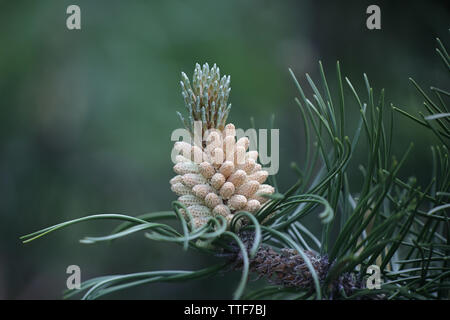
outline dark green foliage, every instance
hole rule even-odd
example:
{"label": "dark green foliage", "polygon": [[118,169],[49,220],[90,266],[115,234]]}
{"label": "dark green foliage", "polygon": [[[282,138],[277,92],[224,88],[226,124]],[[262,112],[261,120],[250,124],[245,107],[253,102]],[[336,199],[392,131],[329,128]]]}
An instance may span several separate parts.
{"label": "dark green foliage", "polygon": [[[98,298],[112,292],[138,285],[161,281],[183,281],[214,275],[233,265],[243,271],[233,298],[320,299],[356,299],[360,298],[389,299],[448,299],[450,284],[450,246],[448,208],[450,177],[448,146],[450,134],[450,119],[447,105],[448,91],[431,86],[432,98],[411,78],[413,84],[423,96],[427,115],[419,113],[419,118],[386,103],[384,89],[376,94],[364,74],[365,93],[358,93],[348,78],[342,78],[340,66],[337,62],[337,93],[331,93],[322,64],[319,63],[321,79],[317,84],[306,74],[306,78],[313,94],[309,99],[299,82],[291,71],[300,96],[296,99],[305,128],[306,148],[303,169],[293,163],[293,170],[299,174],[299,181],[284,193],[278,193],[255,215],[245,212],[236,214],[228,231],[224,218],[212,218],[208,224],[196,230],[180,214],[181,203],[174,202],[172,211],[152,213],[137,217],[121,215],[94,215],[60,224],[22,237],[27,242],[60,228],[83,221],[98,219],[116,219],[124,222],[109,235],[102,237],[86,237],[82,242],[93,243],[120,238],[135,232],[146,231],[145,236],[150,240],[175,242],[187,249],[199,250],[209,254],[234,254],[234,258],[221,264],[197,271],[160,271],[101,277],[85,281],[80,290],[66,293],[67,298],[83,291],[86,299]],[[395,110],[436,134],[438,145],[432,146],[430,154],[434,164],[429,173],[430,181],[421,181],[422,188],[414,178],[404,179],[399,174],[401,167],[414,148],[412,144],[403,151],[393,150]],[[380,267],[383,281],[380,290],[365,289],[366,269],[375,263]],[[274,285],[263,288],[243,296],[250,271],[267,278]],[[310,214],[319,216],[324,224],[319,238],[303,224],[303,219]],[[368,145],[367,160],[359,165],[360,172],[352,172],[349,165],[362,144]],[[348,112],[359,112],[359,121],[354,131],[348,131],[346,116]],[[439,47],[437,51],[446,68],[450,70],[450,58],[443,44],[438,40]],[[363,174],[363,183],[357,186],[349,186],[349,176]],[[181,232],[159,220],[178,219]],[[280,274],[275,259],[279,259],[287,268]],[[347,90],[352,94],[353,100],[345,100]],[[251,237],[242,236],[250,233]]]}

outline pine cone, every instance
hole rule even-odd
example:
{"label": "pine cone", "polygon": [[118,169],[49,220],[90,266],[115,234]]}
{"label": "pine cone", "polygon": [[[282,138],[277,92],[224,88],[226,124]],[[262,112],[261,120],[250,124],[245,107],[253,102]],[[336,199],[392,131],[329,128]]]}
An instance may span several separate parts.
{"label": "pine cone", "polygon": [[[195,227],[199,227],[205,224],[210,216],[223,216],[230,222],[234,213],[244,210],[252,213],[257,211],[268,199],[261,195],[266,194],[272,194],[275,188],[264,183],[268,176],[268,171],[262,170],[261,165],[257,163],[258,151],[247,151],[249,144],[249,140],[246,136],[237,140],[235,126],[230,123],[225,125],[231,104],[227,104],[230,88],[230,76],[220,77],[219,68],[215,65],[210,69],[207,63],[202,68],[197,64],[194,73],[192,87],[186,75],[182,73],[181,87],[183,96],[189,116],[188,122],[179,114],[182,120],[194,139],[193,143],[177,141],[173,147],[179,154],[176,158],[174,170],[177,175],[170,180],[171,190],[179,196],[178,201],[186,206],[193,218]],[[195,141],[195,133],[201,135],[199,141]],[[200,126],[196,127],[196,122],[200,122]]]}
{"label": "pine cone", "polygon": [[[212,131],[206,138],[207,144],[203,148],[184,142],[176,142],[174,147],[177,152],[184,153],[176,157],[177,162],[174,166],[174,170],[177,175],[170,180],[172,191],[179,196],[178,201],[185,205],[193,217],[195,226],[199,227],[206,223],[208,217],[220,215],[230,221],[235,213],[241,210],[256,212],[268,199],[261,195],[266,194],[272,194],[275,188],[264,183],[268,176],[268,172],[262,169],[260,164],[255,163],[258,155],[257,151],[247,151],[248,145],[248,137],[243,137],[236,141],[234,124],[227,124],[223,131]],[[201,156],[197,157],[198,152]]]}

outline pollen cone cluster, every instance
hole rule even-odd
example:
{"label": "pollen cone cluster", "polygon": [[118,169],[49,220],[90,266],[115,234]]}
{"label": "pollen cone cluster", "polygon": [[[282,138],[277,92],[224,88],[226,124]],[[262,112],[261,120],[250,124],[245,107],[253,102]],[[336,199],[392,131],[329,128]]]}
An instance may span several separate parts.
{"label": "pollen cone cluster", "polygon": [[205,147],[201,147],[184,142],[176,142],[174,148],[179,154],[176,158],[174,170],[177,175],[170,180],[172,191],[179,196],[178,201],[185,205],[192,216],[195,227],[203,226],[211,216],[223,216],[230,222],[234,213],[241,211],[256,212],[268,199],[261,195],[266,194],[271,194],[275,191],[272,186],[265,184],[268,174],[257,162],[258,151],[248,151],[249,141],[247,137],[243,137],[237,140],[235,136],[235,128],[233,124],[227,124],[223,130],[214,130],[206,135]]}
{"label": "pollen cone cluster", "polygon": [[[188,115],[187,120],[178,112],[182,121],[190,133],[193,143],[182,141],[176,142],[174,148],[177,154],[175,161],[174,170],[177,175],[170,180],[171,190],[179,196],[178,201],[186,207],[193,219],[194,226],[199,227],[205,224],[210,217],[223,216],[229,222],[235,213],[241,211],[256,212],[268,199],[261,195],[266,194],[272,194],[275,188],[264,183],[269,175],[257,162],[258,151],[248,151],[249,141],[247,137],[243,137],[237,140],[235,126],[226,122],[231,106],[227,101],[230,93],[230,77],[225,75],[221,77],[219,68],[214,64],[211,69],[206,62],[201,68],[198,63],[195,67],[192,85],[185,73],[181,74],[181,89]],[[190,216],[183,210],[186,220]]]}

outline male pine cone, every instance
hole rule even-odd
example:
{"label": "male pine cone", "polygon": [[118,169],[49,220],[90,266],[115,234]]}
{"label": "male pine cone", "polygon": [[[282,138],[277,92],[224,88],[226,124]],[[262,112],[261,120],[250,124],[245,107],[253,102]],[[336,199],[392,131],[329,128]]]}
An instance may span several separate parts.
{"label": "male pine cone", "polygon": [[[248,152],[249,142],[247,136],[236,140],[236,133],[235,126],[231,123],[224,125],[231,106],[226,104],[229,93],[229,76],[220,78],[219,68],[215,65],[210,69],[207,63],[202,68],[197,64],[194,73],[192,86],[183,72],[181,82],[182,92],[189,115],[189,122],[180,116],[194,139],[193,143],[182,141],[175,142],[174,148],[177,154],[174,170],[177,175],[170,180],[172,191],[178,195],[178,201],[185,205],[191,216],[195,227],[200,227],[207,223],[209,217],[224,216],[229,223],[235,213],[241,211],[256,212],[268,200],[263,194],[271,194],[275,191],[272,186],[264,183],[269,175],[257,162],[258,152],[254,150]],[[185,218],[189,219],[187,214],[182,210]],[[202,139],[196,139],[195,134],[199,135]]]}

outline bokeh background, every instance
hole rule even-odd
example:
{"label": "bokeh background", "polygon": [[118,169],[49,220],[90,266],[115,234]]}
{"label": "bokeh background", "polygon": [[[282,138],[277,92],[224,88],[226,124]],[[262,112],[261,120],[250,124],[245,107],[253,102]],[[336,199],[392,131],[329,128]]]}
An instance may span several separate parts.
{"label": "bokeh background", "polygon": [[[88,246],[77,241],[85,235],[102,235],[116,225],[109,222],[94,222],[77,225],[26,245],[20,243],[19,236],[56,223],[94,213],[125,213],[134,215],[169,209],[174,196],[170,191],[168,181],[172,176],[170,157],[172,130],[181,126],[175,112],[184,109],[179,87],[180,70],[191,76],[195,62],[217,63],[223,73],[231,75],[233,108],[229,119],[241,128],[249,128],[251,115],[259,128],[268,128],[271,115],[275,114],[275,127],[280,128],[280,170],[277,181],[282,192],[296,179],[288,165],[294,160],[302,164],[304,147],[300,113],[293,100],[297,93],[287,70],[291,67],[306,87],[305,72],[318,80],[318,60],[324,63],[333,90],[335,86],[335,62],[340,59],[344,75],[349,76],[357,89],[363,93],[362,73],[367,73],[375,90],[386,88],[387,100],[414,113],[421,109],[421,99],[407,79],[411,76],[426,87],[438,84],[448,88],[447,74],[434,50],[437,35],[448,43],[449,6],[443,1],[348,1],[216,1],[41,1],[0,1],[0,299],[60,299],[66,283],[68,264],[80,265],[82,280],[101,275],[164,269],[198,269],[214,263],[214,258],[191,252],[183,252],[179,246],[150,242],[139,234],[109,244]],[[184,283],[147,285],[107,296],[116,299],[161,299],[230,298],[239,277],[238,273],[231,272],[212,279]],[[396,115],[395,139],[397,155],[402,153],[410,141],[416,141],[413,155],[406,164],[405,173],[426,179],[430,164],[429,145],[436,142],[427,132]],[[365,28],[366,9],[371,3],[381,6],[382,30],[370,31]],[[66,7],[74,3],[81,7],[82,31],[69,31],[66,27]],[[349,120],[358,114],[357,107],[352,101],[347,109]],[[355,170],[355,193],[359,173]],[[362,144],[361,160],[365,156]]]}

